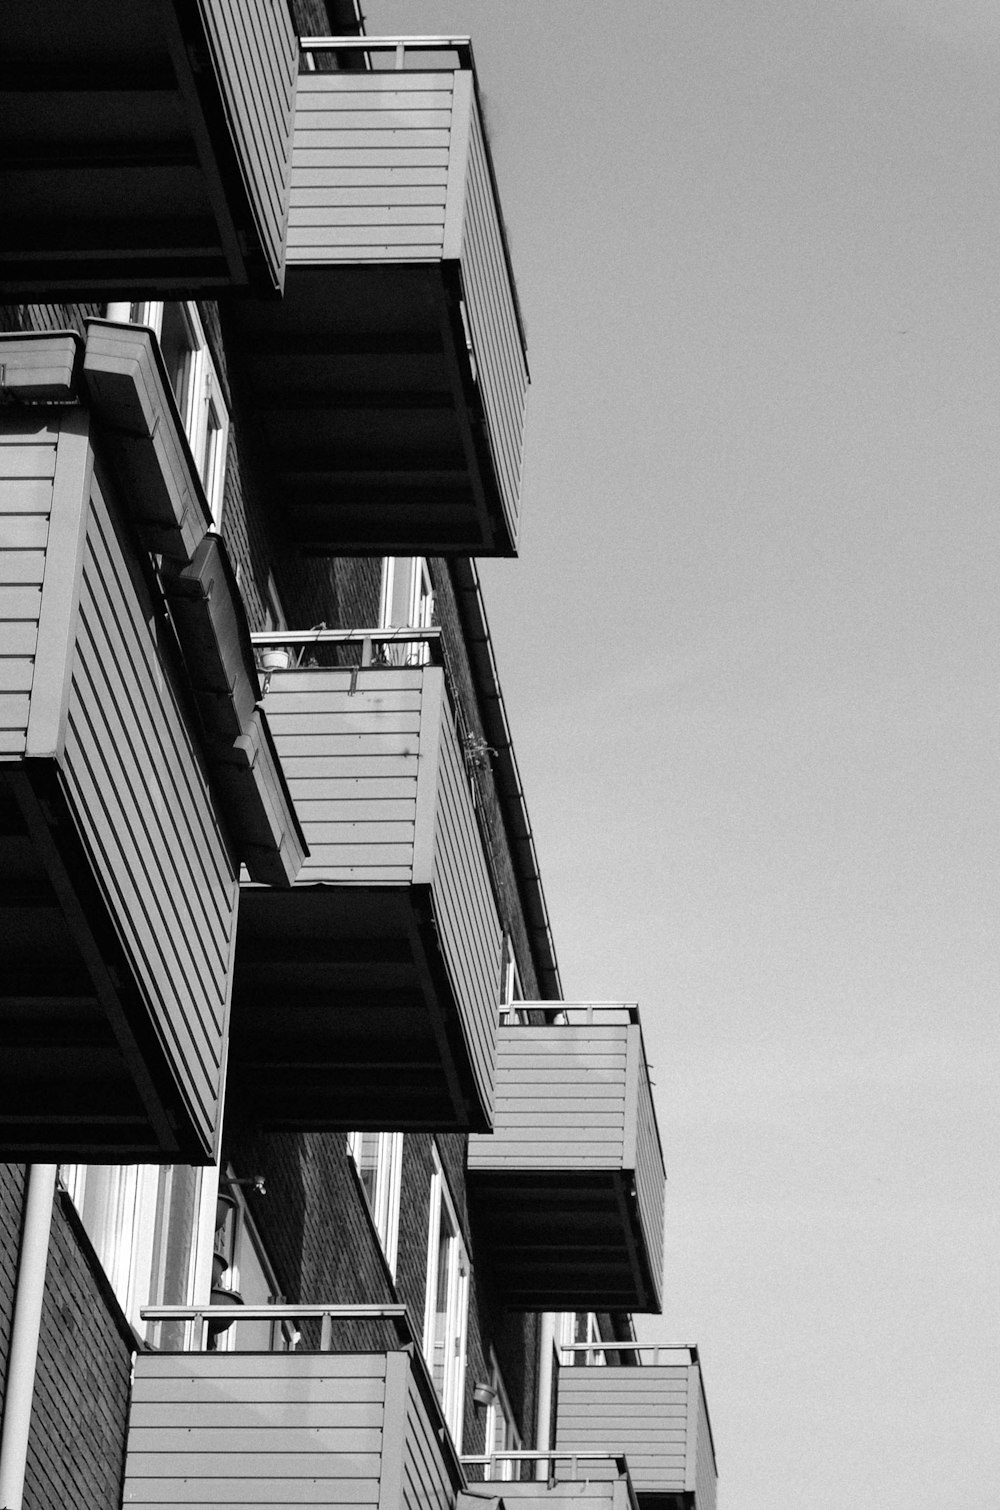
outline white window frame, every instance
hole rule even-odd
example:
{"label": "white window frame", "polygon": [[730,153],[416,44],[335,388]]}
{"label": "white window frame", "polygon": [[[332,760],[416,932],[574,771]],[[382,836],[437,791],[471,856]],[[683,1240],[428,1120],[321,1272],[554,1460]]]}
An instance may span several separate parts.
{"label": "white window frame", "polygon": [[[584,1365],[603,1366],[607,1364],[607,1356],[601,1345],[604,1340],[601,1335],[597,1314],[593,1312],[560,1313],[556,1329],[560,1362],[564,1366]],[[587,1350],[574,1351],[571,1345],[587,1343]]]}
{"label": "white window frame", "polygon": [[[188,341],[187,356],[181,391],[175,394],[182,423],[210,508],[213,530],[219,530],[221,523],[230,418],[223,391],[196,304],[190,301],[175,303],[185,328]],[[131,304],[131,322],[148,326],[162,343],[164,304],[158,300]]]}
{"label": "white window frame", "polygon": [[[359,1132],[348,1134],[348,1151],[354,1162],[370,1213],[389,1269],[395,1281],[397,1267],[403,1138],[402,1132]],[[371,1193],[365,1181],[365,1159],[374,1150],[374,1178]]]}
{"label": "white window frame", "polygon": [[[384,557],[383,561],[378,628],[429,628],[433,623],[435,598],[426,557]],[[429,657],[428,646],[415,643],[385,647],[390,664],[414,666],[427,664]]]}
{"label": "white window frame", "polygon": [[[426,1295],[423,1337],[423,1352],[433,1379],[435,1374],[435,1351],[442,1347],[442,1383],[438,1392],[443,1414],[457,1452],[461,1453],[465,1387],[470,1264],[457,1215],[436,1149],[434,1149],[430,1194]],[[446,1259],[448,1270],[446,1280],[444,1337],[437,1336],[440,1243],[442,1211],[446,1215],[452,1234]]]}
{"label": "white window frame", "polygon": [[[150,1341],[153,1327],[142,1320],[140,1310],[158,1299],[153,1294],[158,1242],[162,1241],[165,1208],[174,1166],[65,1164],[60,1167],[60,1179],[75,1206],[114,1293],[131,1324]],[[207,1300],[211,1282],[211,1215],[214,1211],[217,1185],[217,1168],[195,1170],[198,1187],[195,1199],[196,1213],[187,1239],[189,1246],[183,1295],[176,1302],[198,1304]]]}

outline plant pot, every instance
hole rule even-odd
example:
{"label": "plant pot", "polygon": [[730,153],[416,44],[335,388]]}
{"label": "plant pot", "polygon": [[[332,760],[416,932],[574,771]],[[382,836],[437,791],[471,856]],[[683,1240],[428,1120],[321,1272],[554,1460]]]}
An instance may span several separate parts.
{"label": "plant pot", "polygon": [[261,656],[261,669],[265,671],[286,670],[290,668],[292,661],[292,653],[289,649],[280,647],[262,649]]}
{"label": "plant pot", "polygon": [[[218,1285],[213,1285],[210,1295],[210,1305],[228,1305],[241,1306],[245,1303],[239,1291],[227,1289]],[[208,1322],[208,1338],[210,1343],[233,1325],[235,1318],[228,1319],[210,1318]]]}
{"label": "plant pot", "polygon": [[217,1197],[215,1224],[215,1232],[219,1233],[224,1227],[227,1220],[237,1209],[237,1201],[232,1195],[220,1192]]}

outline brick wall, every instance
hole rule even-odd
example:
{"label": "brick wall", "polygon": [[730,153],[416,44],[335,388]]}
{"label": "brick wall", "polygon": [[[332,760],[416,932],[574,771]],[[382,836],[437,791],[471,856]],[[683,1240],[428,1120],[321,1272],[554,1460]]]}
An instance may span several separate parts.
{"label": "brick wall", "polygon": [[[291,1303],[394,1303],[396,1296],[346,1143],[346,1134],[243,1133],[225,1138],[224,1157],[241,1176],[265,1175],[267,1194],[247,1196],[249,1208],[282,1292]],[[383,1340],[382,1328],[351,1324],[337,1338],[338,1345],[376,1346]],[[304,1345],[318,1345],[318,1322],[303,1327]]]}
{"label": "brick wall", "polygon": [[0,305],[0,331],[42,331],[72,329],[82,334],[84,329],[84,320],[89,317],[101,317],[104,312],[104,304],[38,304],[34,305]]}
{"label": "brick wall", "polygon": [[29,1443],[24,1510],[120,1510],[132,1354],[126,1325],[96,1264],[80,1239],[64,1198],[57,1195],[53,1214]]}
{"label": "brick wall", "polygon": [[512,1410],[525,1440],[531,1441],[535,1411],[535,1390],[537,1367],[537,1317],[503,1310],[499,1303],[488,1251],[477,1244],[475,1230],[470,1226],[465,1185],[466,1136],[413,1134],[404,1138],[397,1289],[419,1332],[422,1328],[426,1293],[429,1198],[435,1141],[471,1262],[466,1371],[466,1407],[463,1428],[463,1452],[472,1453],[484,1451],[485,1413],[472,1405],[472,1384],[490,1378],[490,1348],[494,1351],[510,1397]]}

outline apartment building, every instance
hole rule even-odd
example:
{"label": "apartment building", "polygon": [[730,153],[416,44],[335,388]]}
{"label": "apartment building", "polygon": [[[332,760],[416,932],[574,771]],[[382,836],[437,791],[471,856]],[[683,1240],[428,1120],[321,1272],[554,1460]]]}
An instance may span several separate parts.
{"label": "apartment building", "polygon": [[0,1503],[6,1510],[127,1506],[464,1505],[475,1499],[715,1510],[715,1464],[697,1349],[638,1345],[631,1316],[661,1310],[664,1166],[637,1009],[631,1004],[566,1003],[474,559],[516,551],[527,358],[469,41],[370,38],[349,0],[51,0],[8,17],[0,176],[0,930]]}

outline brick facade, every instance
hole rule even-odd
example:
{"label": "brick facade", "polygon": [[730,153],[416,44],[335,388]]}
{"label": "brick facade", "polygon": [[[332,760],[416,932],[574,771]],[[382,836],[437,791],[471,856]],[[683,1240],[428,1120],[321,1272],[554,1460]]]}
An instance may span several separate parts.
{"label": "brick facade", "polygon": [[57,1195],[53,1213],[29,1441],[24,1510],[119,1510],[131,1372],[132,1337],[126,1323],[64,1197]]}

